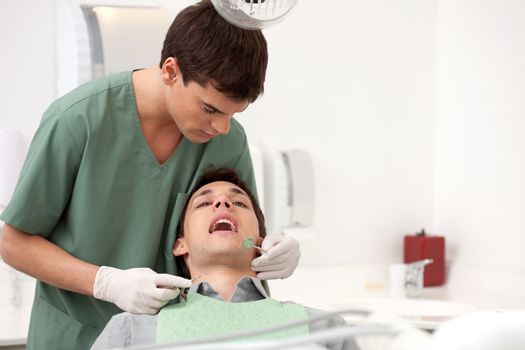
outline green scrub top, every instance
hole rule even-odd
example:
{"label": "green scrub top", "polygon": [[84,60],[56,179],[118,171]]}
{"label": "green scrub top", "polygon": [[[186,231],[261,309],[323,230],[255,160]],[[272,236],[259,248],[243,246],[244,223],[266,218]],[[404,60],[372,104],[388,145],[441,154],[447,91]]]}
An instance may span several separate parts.
{"label": "green scrub top", "polygon": [[[159,164],[145,141],[139,122],[130,71],[87,83],[55,101],[45,113],[32,142],[12,200],[0,217],[3,221],[25,232],[44,237],[76,257],[93,264],[120,268],[149,267],[160,273],[177,274],[172,250],[179,218],[192,188],[200,173],[210,165],[231,167],[236,169],[255,193],[255,180],[245,132],[239,123],[233,119],[229,134],[217,137],[204,144],[195,144],[183,138],[173,155],[164,164]],[[63,290],[39,281],[35,293],[28,338],[28,349],[88,349],[111,317],[120,311],[115,305],[83,295]]]}

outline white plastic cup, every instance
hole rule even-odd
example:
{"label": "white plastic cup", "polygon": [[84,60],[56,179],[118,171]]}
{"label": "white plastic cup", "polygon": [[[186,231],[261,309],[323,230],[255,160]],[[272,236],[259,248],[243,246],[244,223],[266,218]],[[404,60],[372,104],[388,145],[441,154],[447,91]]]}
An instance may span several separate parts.
{"label": "white plastic cup", "polygon": [[390,296],[396,298],[405,298],[405,281],[406,275],[407,265],[403,263],[398,263],[389,265],[389,272],[390,292]]}

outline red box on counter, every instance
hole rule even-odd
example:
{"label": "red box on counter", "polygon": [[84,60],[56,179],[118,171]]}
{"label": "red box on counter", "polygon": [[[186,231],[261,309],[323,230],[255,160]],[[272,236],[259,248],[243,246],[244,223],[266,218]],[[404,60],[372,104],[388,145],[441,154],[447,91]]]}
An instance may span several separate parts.
{"label": "red box on counter", "polygon": [[423,228],[423,230],[414,235],[406,235],[404,238],[404,262],[409,263],[420,260],[427,259],[433,259],[434,262],[424,267],[424,286],[434,286],[443,285],[445,281],[445,238],[442,236],[427,235]]}

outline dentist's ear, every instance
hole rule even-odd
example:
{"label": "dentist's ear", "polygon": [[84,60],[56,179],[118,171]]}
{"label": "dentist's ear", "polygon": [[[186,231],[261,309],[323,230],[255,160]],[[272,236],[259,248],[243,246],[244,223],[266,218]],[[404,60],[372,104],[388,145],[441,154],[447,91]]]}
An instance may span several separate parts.
{"label": "dentist's ear", "polygon": [[171,69],[170,69],[165,72],[163,72],[162,76],[163,82],[167,85],[171,85],[175,83],[177,78],[177,74]]}
{"label": "dentist's ear", "polygon": [[162,78],[165,84],[170,85],[176,82],[177,79],[180,74],[179,69],[177,62],[173,57],[168,57],[164,62],[161,68],[162,72]]}

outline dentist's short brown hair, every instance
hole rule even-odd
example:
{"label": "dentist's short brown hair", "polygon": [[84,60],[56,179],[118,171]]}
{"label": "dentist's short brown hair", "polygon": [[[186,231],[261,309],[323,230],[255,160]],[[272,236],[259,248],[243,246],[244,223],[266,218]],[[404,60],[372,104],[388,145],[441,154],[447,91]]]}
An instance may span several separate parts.
{"label": "dentist's short brown hair", "polygon": [[263,93],[268,57],[267,43],[261,31],[242,29],[231,24],[225,20],[218,14],[210,0],[203,0],[196,4],[183,9],[175,18],[166,35],[162,51],[160,65],[161,69],[166,59],[173,57],[177,62],[185,84],[194,81],[203,86],[210,83],[218,90],[230,98],[241,101],[247,100],[251,102],[255,101],[259,95]]}

